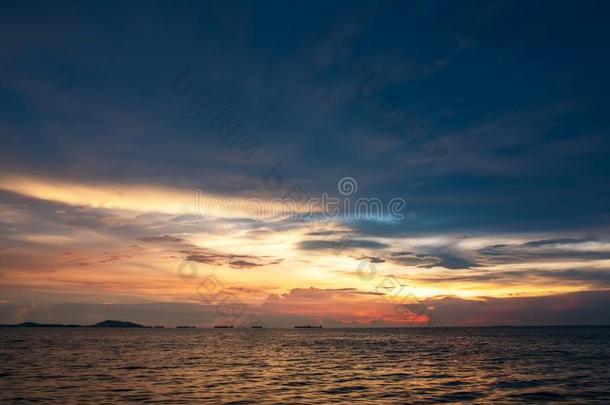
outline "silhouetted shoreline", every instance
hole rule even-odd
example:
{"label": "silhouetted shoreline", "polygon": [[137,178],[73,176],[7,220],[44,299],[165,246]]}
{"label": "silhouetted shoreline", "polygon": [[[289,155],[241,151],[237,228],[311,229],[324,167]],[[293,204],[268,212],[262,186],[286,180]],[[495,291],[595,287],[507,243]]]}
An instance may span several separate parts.
{"label": "silhouetted shoreline", "polygon": [[[447,326],[381,326],[369,327],[337,326],[328,327],[320,325],[305,325],[270,327],[270,329],[334,329],[340,330],[347,329],[361,330],[380,329],[475,329],[532,328],[610,328],[610,324],[587,324],[579,325],[569,324],[563,325],[559,324],[555,325],[488,325],[466,326],[453,325]],[[17,324],[0,324],[0,328],[132,328],[155,329],[164,329],[166,326],[160,325],[147,326],[127,321],[106,320],[92,325],[41,323],[28,321]],[[218,325],[210,327],[199,327],[192,325],[177,325],[174,329],[234,329],[233,325]],[[264,326],[251,326],[247,329],[262,329]],[[244,329],[239,327],[237,329]]]}
{"label": "silhouetted shoreline", "polygon": [[88,327],[103,328],[147,328],[145,326],[131,322],[126,321],[106,320],[107,321],[100,322],[93,325],[89,325],[65,324],[48,324],[32,322],[25,322],[18,324],[4,324],[0,325],[0,327],[32,328],[57,328],[61,327],[74,328],[84,328]]}

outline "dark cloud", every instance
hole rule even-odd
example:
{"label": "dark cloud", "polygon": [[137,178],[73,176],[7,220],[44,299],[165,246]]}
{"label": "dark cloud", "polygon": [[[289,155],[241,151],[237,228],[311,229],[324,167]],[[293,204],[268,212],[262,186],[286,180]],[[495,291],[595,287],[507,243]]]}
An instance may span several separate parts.
{"label": "dark cloud", "polygon": [[355,259],[360,260],[364,260],[369,261],[369,262],[378,264],[379,263],[384,263],[386,260],[380,257],[372,256],[368,256],[364,255],[366,256],[355,257]]}
{"label": "dark cloud", "polygon": [[124,259],[132,257],[130,255],[120,254],[113,254],[111,255],[107,255],[102,259],[97,262],[100,263],[104,263],[121,260]]}
{"label": "dark cloud", "polygon": [[236,269],[259,267],[272,265],[280,263],[284,259],[275,259],[268,256],[243,255],[220,252],[197,247],[191,247],[178,252],[184,255],[184,260],[189,261],[213,265],[215,266],[226,265]]}
{"label": "dark cloud", "polygon": [[247,268],[263,266],[265,265],[261,264],[243,260],[237,260],[235,261],[229,262],[229,265],[233,268]]}
{"label": "dark cloud", "polygon": [[239,255],[219,253],[208,251],[201,249],[201,253],[197,253],[191,254],[192,250],[190,251],[181,251],[180,253],[186,254],[185,260],[190,261],[208,264],[216,265],[220,265],[226,263],[231,260],[238,258],[244,258],[255,259],[256,257],[248,255]]}
{"label": "dark cloud", "polygon": [[550,246],[561,245],[574,244],[588,242],[598,240],[595,238],[558,238],[554,239],[548,239],[532,241],[527,242],[522,245],[527,246],[536,247],[545,246]]}
{"label": "dark cloud", "polygon": [[461,252],[454,248],[446,246],[435,247],[435,245],[418,248],[419,253],[415,253],[407,251],[396,252],[392,253],[388,260],[395,263],[407,266],[412,266],[424,268],[430,268],[436,266],[444,267],[450,269],[466,269],[477,266],[477,262],[467,257],[467,252]]}
{"label": "dark cloud", "polygon": [[286,293],[281,295],[282,298],[290,299],[294,298],[311,299],[328,299],[336,296],[363,295],[383,295],[385,293],[365,291],[361,291],[355,288],[334,288],[324,289],[312,287],[307,288],[295,288]]}
{"label": "dark cloud", "polygon": [[159,236],[141,237],[137,239],[144,242],[166,242],[179,243],[184,242],[183,238],[170,235],[161,235],[163,236]]}
{"label": "dark cloud", "polygon": [[497,264],[503,264],[550,261],[558,262],[580,260],[603,260],[610,259],[610,249],[604,251],[602,246],[590,247],[587,251],[586,247],[577,245],[589,242],[598,242],[598,238],[585,237],[581,238],[559,238],[536,240],[515,244],[498,244],[471,251],[460,247],[455,243],[437,246],[419,246],[411,250],[404,250],[391,253],[386,259],[391,262],[402,265],[424,268],[428,268],[437,266],[449,269],[469,269]]}
{"label": "dark cloud", "polygon": [[460,253],[455,252],[447,250],[448,251],[440,251],[436,252],[436,257],[438,258],[440,266],[450,269],[467,269],[474,266],[478,266],[476,262],[469,259],[460,255]]}
{"label": "dark cloud", "polygon": [[531,241],[520,244],[506,244],[492,245],[478,250],[477,253],[489,264],[500,264],[530,261],[555,261],[578,260],[605,260],[610,259],[610,250],[576,248],[574,245],[593,241],[597,240],[592,238],[558,238],[556,239],[551,239]]}
{"label": "dark cloud", "polygon": [[555,295],[531,297],[488,298],[476,301],[450,297],[425,300],[423,302],[426,306],[433,307],[435,316],[444,324],[448,326],[517,325],[606,325],[610,324],[610,313],[607,309],[607,304],[610,300],[610,291],[606,290],[592,291]]}
{"label": "dark cloud", "polygon": [[422,267],[426,268],[437,265],[441,262],[437,257],[424,255],[425,254],[416,254],[409,252],[400,252],[398,253],[393,253],[390,258],[387,258],[390,262],[406,266],[411,266]]}
{"label": "dark cloud", "polygon": [[239,292],[249,294],[254,294],[259,293],[262,291],[258,289],[249,288],[245,287],[227,287],[226,290]]}
{"label": "dark cloud", "polygon": [[471,271],[465,274],[453,275],[449,275],[445,274],[437,277],[418,276],[414,277],[421,282],[432,283],[471,282],[481,283],[488,282],[502,283],[506,285],[543,284],[548,286],[557,285],[577,285],[586,286],[597,289],[601,289],[610,288],[610,268],[576,268],[572,269],[562,269],[558,270],[548,269],[531,269],[506,271],[492,270],[481,270]]}
{"label": "dark cloud", "polygon": [[572,281],[583,283],[589,283],[593,285],[597,288],[610,288],[610,268],[604,269],[572,269],[555,271],[549,272],[542,270],[532,272],[532,276],[546,277],[559,280]]}
{"label": "dark cloud", "polygon": [[351,232],[347,230],[324,230],[322,231],[313,231],[306,233],[306,236],[331,236],[337,234],[343,234]]}
{"label": "dark cloud", "polygon": [[341,239],[339,240],[308,240],[299,242],[298,245],[299,249],[304,250],[333,250],[346,249],[346,250],[359,248],[380,249],[388,247],[390,245],[372,240],[352,239]]}

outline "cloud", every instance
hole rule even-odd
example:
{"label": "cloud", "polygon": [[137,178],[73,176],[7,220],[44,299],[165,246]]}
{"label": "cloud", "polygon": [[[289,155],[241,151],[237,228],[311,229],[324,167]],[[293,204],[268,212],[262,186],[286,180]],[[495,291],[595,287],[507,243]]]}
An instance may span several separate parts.
{"label": "cloud", "polygon": [[436,256],[439,260],[439,265],[446,268],[451,269],[467,269],[477,265],[477,263],[467,258],[462,256],[458,253],[450,250],[446,250],[442,251],[436,251]]}
{"label": "cloud", "polygon": [[237,195],[226,195],[198,190],[181,189],[153,184],[101,182],[97,183],[18,175],[0,175],[0,189],[27,197],[79,207],[146,213],[157,213],[183,216],[192,220],[202,220],[215,218],[248,219],[263,221],[275,221],[288,218],[306,208],[269,198],[244,198]]}
{"label": "cloud", "polygon": [[247,268],[263,266],[265,265],[261,264],[260,264],[248,261],[242,260],[239,260],[235,261],[229,262],[229,265],[233,268]]}
{"label": "cloud", "polygon": [[[415,311],[410,303],[408,311],[400,310],[395,303],[387,302],[377,295],[367,295],[365,291],[348,288],[322,289],[310,287],[294,289],[284,294],[270,294],[262,305],[248,306],[248,313],[262,320],[266,327],[291,327],[298,324],[322,324],[326,326],[354,326],[363,327],[425,325],[428,321],[427,314],[436,318],[444,325],[451,326],[532,325],[610,325],[610,314],[607,310],[607,304],[610,300],[610,290],[599,290],[546,296],[466,299],[451,297],[439,297],[419,300]],[[127,320],[148,325],[161,324],[171,326],[184,323],[209,327],[219,322],[228,321],[219,314],[218,306],[195,303],[88,304],[84,303],[32,304],[18,304],[4,300],[0,304],[0,323],[17,323],[25,321],[48,323],[65,323],[90,324],[107,319]]]}
{"label": "cloud", "polygon": [[436,257],[423,254],[417,254],[410,252],[398,252],[392,254],[387,260],[393,263],[405,266],[409,266],[422,267],[428,268],[439,264],[440,260]]}
{"label": "cloud", "polygon": [[[230,260],[238,258],[246,258],[255,259],[255,256],[245,255],[228,254],[210,251],[203,249],[198,249],[196,250],[180,251],[180,253],[186,254],[185,259],[187,261],[191,261],[200,263],[216,265],[220,265],[227,262],[227,260]],[[199,253],[191,253],[194,251]]]}
{"label": "cloud", "polygon": [[175,242],[177,243],[184,242],[184,239],[182,238],[170,235],[164,235],[160,236],[142,237],[138,238],[138,240],[145,242]]}
{"label": "cloud", "polygon": [[429,321],[425,315],[417,315],[407,311],[396,311],[396,304],[384,298],[385,294],[381,292],[360,290],[355,288],[322,288],[310,287],[308,288],[294,288],[284,294],[270,294],[258,310],[268,319],[290,319],[299,323],[312,324],[322,324],[326,326],[395,326],[424,325]]}
{"label": "cloud", "polygon": [[477,253],[484,259],[487,264],[501,264],[521,262],[562,261],[589,260],[606,260],[610,259],[610,245],[593,238],[556,238],[554,239],[535,240],[518,244],[498,244],[485,247],[478,250]]}
{"label": "cloud", "polygon": [[262,292],[260,291],[262,290],[258,289],[243,287],[227,287],[226,290],[234,291],[249,294],[254,294]]}
{"label": "cloud", "polygon": [[282,262],[282,259],[277,259],[266,256],[260,256],[241,254],[226,253],[198,247],[191,247],[177,252],[185,255],[183,260],[194,262],[214,265],[217,266],[225,265],[237,269],[268,266],[278,264]]}
{"label": "cloud", "polygon": [[531,241],[524,243],[523,246],[529,246],[533,247],[548,246],[565,245],[576,244],[598,240],[594,238],[557,238],[555,239],[547,239]]}
{"label": "cloud", "polygon": [[281,295],[281,297],[286,298],[322,299],[331,298],[338,296],[363,295],[384,295],[384,293],[367,291],[361,291],[355,288],[328,288],[324,289],[312,287],[307,288],[296,288],[292,289],[287,293]]}
{"label": "cloud", "polygon": [[130,255],[120,254],[112,254],[114,255],[109,255],[106,257],[100,260],[98,260],[98,263],[104,263],[121,260],[124,259],[132,257]]}
{"label": "cloud", "polygon": [[384,263],[386,260],[380,257],[372,256],[368,256],[364,255],[364,256],[357,257],[353,257],[357,260],[361,261],[363,260],[371,262],[369,263],[373,263],[377,264],[380,263]]}
{"label": "cloud", "polygon": [[390,246],[387,244],[371,240],[353,239],[343,239],[339,240],[334,240],[330,241],[326,240],[309,240],[298,242],[298,248],[302,250],[323,250],[352,249],[362,248],[375,249],[382,249]]}
{"label": "cloud", "polygon": [[600,290],[534,297],[489,298],[472,300],[448,297],[425,300],[425,305],[432,306],[437,317],[447,326],[519,325],[610,325],[610,314],[607,310],[607,304],[610,300],[610,290]]}
{"label": "cloud", "polygon": [[407,266],[413,266],[423,268],[429,268],[437,266],[452,269],[467,269],[478,265],[476,262],[468,257],[468,253],[460,250],[452,246],[425,246],[417,248],[418,253],[407,251],[393,252],[388,260],[394,263]]}
{"label": "cloud", "polygon": [[334,230],[316,231],[312,231],[305,234],[307,236],[333,236],[331,235],[350,233],[350,231],[346,230],[342,230],[332,229]]}
{"label": "cloud", "polygon": [[414,276],[412,278],[425,283],[442,283],[463,282],[480,283],[484,282],[497,283],[504,285],[525,285],[534,286],[541,285],[550,288],[557,286],[576,285],[596,289],[601,289],[610,288],[610,268],[575,268],[571,269],[529,269],[509,271],[491,270],[479,270],[457,275],[447,274],[439,275],[438,277]]}

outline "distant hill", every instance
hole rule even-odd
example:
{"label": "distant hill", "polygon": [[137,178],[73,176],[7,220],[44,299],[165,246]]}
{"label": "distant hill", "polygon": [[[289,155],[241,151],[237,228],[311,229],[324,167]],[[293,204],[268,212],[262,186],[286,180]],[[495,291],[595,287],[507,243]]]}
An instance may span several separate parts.
{"label": "distant hill", "polygon": [[[18,324],[0,324],[0,327],[7,327],[30,328],[46,328],[69,327],[84,327],[81,325],[67,324],[47,324],[32,322],[26,322]],[[120,321],[112,320],[105,320],[107,321],[100,322],[90,326],[90,327],[107,328],[143,328],[144,326],[135,323],[129,322]]]}
{"label": "distant hill", "polygon": [[45,328],[62,327],[83,327],[80,325],[75,325],[69,324],[71,325],[57,324],[46,324],[31,322],[25,322],[20,324],[6,325],[0,325],[2,327],[23,327],[27,328],[32,327],[41,327]]}
{"label": "distant hill", "polygon": [[135,323],[129,322],[120,321],[112,320],[107,320],[93,325],[90,327],[107,328],[109,327],[114,328],[143,328],[144,326]]}

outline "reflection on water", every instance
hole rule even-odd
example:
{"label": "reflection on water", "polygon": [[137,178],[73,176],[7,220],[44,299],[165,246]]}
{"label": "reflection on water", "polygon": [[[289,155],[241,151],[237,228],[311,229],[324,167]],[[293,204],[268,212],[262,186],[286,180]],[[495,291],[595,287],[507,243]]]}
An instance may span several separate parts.
{"label": "reflection on water", "polygon": [[371,403],[499,402],[568,401],[579,403],[602,403],[610,401],[610,328],[596,327],[546,328],[351,329],[294,330],[254,329],[140,329],[0,329],[0,403],[38,400],[46,402],[113,401],[243,403],[309,403],[350,402]]}

